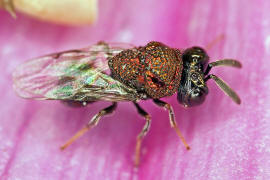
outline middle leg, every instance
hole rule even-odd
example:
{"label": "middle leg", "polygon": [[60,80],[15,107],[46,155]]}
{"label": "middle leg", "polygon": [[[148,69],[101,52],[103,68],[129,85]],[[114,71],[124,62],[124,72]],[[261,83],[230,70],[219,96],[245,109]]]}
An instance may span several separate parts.
{"label": "middle leg", "polygon": [[138,166],[140,162],[140,158],[141,144],[143,139],[149,131],[151,123],[151,118],[149,114],[142,108],[138,105],[140,104],[134,102],[134,104],[136,107],[139,114],[144,117],[146,121],[145,124],[143,128],[137,137],[136,143],[135,156],[135,164],[136,168]]}

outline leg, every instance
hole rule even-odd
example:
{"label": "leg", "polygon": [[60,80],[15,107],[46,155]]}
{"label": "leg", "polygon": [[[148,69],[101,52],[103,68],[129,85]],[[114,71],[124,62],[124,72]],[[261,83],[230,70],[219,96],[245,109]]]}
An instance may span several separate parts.
{"label": "leg", "polygon": [[106,116],[104,115],[111,114],[116,109],[117,105],[117,104],[115,101],[114,103],[106,108],[105,108],[95,115],[89,122],[85,127],[80,130],[72,137],[62,146],[61,145],[61,150],[64,150],[66,148],[72,143],[84,134],[93,127],[97,125],[101,117]]}
{"label": "leg", "polygon": [[208,51],[209,50],[220,41],[224,39],[225,37],[225,35],[223,34],[221,34],[218,36],[206,45],[205,49]]}
{"label": "leg", "polygon": [[137,137],[136,143],[135,156],[135,166],[138,166],[140,162],[140,155],[141,143],[143,139],[148,132],[150,128],[151,122],[151,118],[149,114],[139,106],[140,105],[134,102],[134,104],[136,107],[139,114],[144,117],[146,121],[144,126],[143,128]]}
{"label": "leg", "polygon": [[170,124],[172,128],[174,128],[177,134],[183,143],[187,150],[191,149],[190,148],[186,142],[183,136],[180,131],[179,127],[177,125],[177,123],[176,123],[174,114],[173,109],[170,104],[167,103],[158,99],[153,99],[154,103],[161,107],[164,107],[168,112],[169,110],[169,114]]}

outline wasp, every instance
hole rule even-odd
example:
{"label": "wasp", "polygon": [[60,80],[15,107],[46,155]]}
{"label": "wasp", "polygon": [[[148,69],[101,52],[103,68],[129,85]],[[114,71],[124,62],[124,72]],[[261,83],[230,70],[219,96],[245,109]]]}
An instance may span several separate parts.
{"label": "wasp", "polygon": [[227,66],[241,68],[241,63],[233,59],[223,59],[209,63],[209,57],[204,49],[200,47],[193,47],[182,50],[173,48],[159,42],[152,41],[145,46],[141,46],[137,47],[126,43],[110,43],[100,42],[91,46],[86,48],[55,53],[31,60],[19,66],[13,73],[14,88],[18,95],[24,98],[28,98],[40,100],[59,100],[78,103],[83,106],[96,101],[111,101],[111,105],[101,110],[80,130],[63,145],[60,149],[64,149],[90,129],[97,125],[102,117],[115,111],[118,102],[125,101],[129,101],[134,104],[138,112],[145,120],[145,124],[137,137],[135,152],[135,166],[139,165],[141,144],[143,139],[149,131],[151,123],[151,116],[137,103],[141,100],[152,100],[156,105],[161,107],[168,111],[170,123],[183,143],[186,149],[190,149],[179,129],[176,122],[173,109],[171,105],[159,99],[177,93],[177,101],[185,107],[191,107],[199,105],[203,103],[208,93],[207,81],[211,79],[216,83],[218,87],[236,103],[240,104],[240,98],[222,79],[213,74],[209,74],[212,68],[218,66]]}

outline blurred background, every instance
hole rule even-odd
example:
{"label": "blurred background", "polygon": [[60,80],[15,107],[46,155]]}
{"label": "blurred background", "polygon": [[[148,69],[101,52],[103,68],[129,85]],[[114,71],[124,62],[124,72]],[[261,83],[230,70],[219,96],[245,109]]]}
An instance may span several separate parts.
{"label": "blurred background", "polygon": [[[270,103],[269,87],[270,79],[269,67],[270,41],[270,1],[260,1],[229,0],[225,1],[205,0],[183,0],[159,1],[125,0],[97,1],[92,0],[34,1],[13,0],[17,18],[13,18],[7,11],[0,9],[0,90],[1,97],[0,110],[0,179],[140,179],[270,179],[270,128],[269,113]],[[178,104],[175,96],[163,99],[174,107],[176,118],[182,132],[191,147],[191,151],[186,151],[174,131],[170,126],[167,112],[157,107],[150,100],[140,103],[151,115],[153,120],[151,130],[143,142],[143,150],[140,169],[135,170],[133,164],[136,137],[145,122],[137,113],[132,104],[127,102],[119,104],[117,111],[112,116],[103,118],[99,125],[63,152],[58,149],[63,143],[88,122],[93,115],[110,103],[101,101],[83,108],[70,108],[57,101],[41,101],[27,100],[17,97],[12,88],[12,73],[15,67],[29,59],[46,54],[65,50],[82,48],[96,43],[101,40],[109,42],[125,42],[140,46],[150,41],[160,41],[171,47],[183,49],[196,45],[204,47],[220,35],[224,35],[223,39],[215,43],[209,51],[210,61],[225,58],[238,59],[244,65],[241,70],[230,68],[216,68],[212,71],[226,81],[241,96],[242,104],[237,106],[219,90],[213,82],[209,81],[209,94],[204,104],[198,107],[187,109]]]}

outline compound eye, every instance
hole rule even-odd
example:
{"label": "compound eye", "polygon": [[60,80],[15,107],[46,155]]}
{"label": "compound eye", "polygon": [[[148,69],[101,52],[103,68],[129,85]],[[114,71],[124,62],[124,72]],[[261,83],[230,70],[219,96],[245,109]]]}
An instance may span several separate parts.
{"label": "compound eye", "polygon": [[201,104],[203,103],[208,92],[206,89],[204,90],[200,88],[195,89],[191,94],[190,97],[190,103],[192,106]]}
{"label": "compound eye", "polygon": [[193,51],[198,53],[196,54],[206,54],[206,52],[203,48],[196,46],[192,47]]}
{"label": "compound eye", "polygon": [[201,96],[202,97],[204,94],[199,88],[197,89],[196,89],[192,92],[191,97],[192,100],[199,100]]}
{"label": "compound eye", "polygon": [[191,47],[193,48],[186,49],[183,54],[183,60],[187,62],[190,62],[198,64],[198,63],[204,65],[207,63],[209,58],[205,50],[199,47]]}
{"label": "compound eye", "polygon": [[198,63],[203,64],[207,63],[209,58],[205,50],[199,47],[193,47],[192,50],[193,48],[193,52],[192,56],[193,62],[194,62]]}
{"label": "compound eye", "polygon": [[187,107],[191,107],[199,105],[203,103],[205,99],[207,94],[208,94],[208,89],[206,86],[202,88],[197,88],[191,91],[185,91],[185,89],[181,88],[179,90],[177,95],[177,99],[180,104],[182,104]]}

